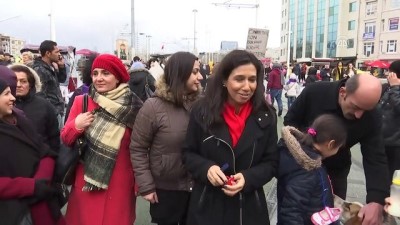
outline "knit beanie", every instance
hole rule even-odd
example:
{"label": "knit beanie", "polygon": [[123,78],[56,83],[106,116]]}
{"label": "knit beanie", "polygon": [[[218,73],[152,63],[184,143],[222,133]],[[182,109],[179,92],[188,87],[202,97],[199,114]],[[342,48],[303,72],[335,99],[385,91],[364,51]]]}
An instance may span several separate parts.
{"label": "knit beanie", "polygon": [[9,86],[6,82],[5,80],[4,82],[4,80],[0,78],[0,94],[3,93],[4,90]]}
{"label": "knit beanie", "polygon": [[389,71],[396,73],[397,77],[400,78],[400,60],[399,60],[392,62],[389,67]]}
{"label": "knit beanie", "polygon": [[17,78],[14,72],[7,67],[5,66],[0,66],[0,79],[1,79],[6,82],[7,86],[9,86],[11,90],[12,95],[15,96],[17,96],[16,95]]}
{"label": "knit beanie", "polygon": [[113,74],[119,81],[123,83],[127,83],[129,81],[130,77],[121,60],[117,57],[113,55],[109,54],[102,54],[98,56],[97,56],[94,61],[92,65],[92,73],[94,69],[99,68],[106,70]]}

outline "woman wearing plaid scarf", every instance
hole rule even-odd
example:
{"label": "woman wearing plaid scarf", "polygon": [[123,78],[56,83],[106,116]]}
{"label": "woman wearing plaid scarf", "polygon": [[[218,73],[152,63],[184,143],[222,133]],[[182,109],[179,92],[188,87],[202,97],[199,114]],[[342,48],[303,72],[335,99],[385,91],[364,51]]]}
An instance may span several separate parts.
{"label": "woman wearing plaid scarf", "polygon": [[138,111],[142,105],[142,101],[130,90],[127,84],[129,76],[121,60],[112,55],[104,54],[96,58],[92,66],[92,75],[93,83],[88,94],[88,112],[82,113],[83,96],[77,96],[73,104],[65,126],[61,132],[62,141],[67,145],[72,146],[79,136],[83,135],[88,143],[88,147],[83,154],[83,162],[78,165],[76,173],[75,182],[72,187],[67,209],[66,218],[68,225],[133,225],[135,218],[135,205],[136,201],[134,175],[129,153],[130,134]]}

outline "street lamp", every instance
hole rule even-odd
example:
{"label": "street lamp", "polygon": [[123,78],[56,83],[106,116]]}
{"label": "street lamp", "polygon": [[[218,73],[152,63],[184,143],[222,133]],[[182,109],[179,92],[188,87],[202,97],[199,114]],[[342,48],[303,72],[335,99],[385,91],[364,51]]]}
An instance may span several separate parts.
{"label": "street lamp", "polygon": [[152,36],[150,35],[146,35],[146,42],[147,40],[146,45],[146,59],[148,62],[149,58],[149,55],[151,51],[151,45],[150,40]]}
{"label": "street lamp", "polygon": [[193,9],[193,11],[192,11],[194,14],[194,39],[193,37],[194,41],[194,46],[193,53],[195,54],[197,53],[196,48],[196,14],[198,11],[197,9]]}

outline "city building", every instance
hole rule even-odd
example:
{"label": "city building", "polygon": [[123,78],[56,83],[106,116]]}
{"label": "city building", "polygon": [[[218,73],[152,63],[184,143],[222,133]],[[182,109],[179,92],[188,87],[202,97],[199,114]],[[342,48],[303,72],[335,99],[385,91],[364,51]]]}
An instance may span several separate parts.
{"label": "city building", "polygon": [[400,59],[400,52],[397,46],[400,42],[400,31],[399,27],[400,7],[400,0],[369,0],[365,1],[361,1],[360,5],[359,16],[360,26],[358,37],[358,52],[357,67],[365,67],[365,63],[375,59],[391,62]]}
{"label": "city building", "polygon": [[[288,57],[288,42],[290,42],[290,60],[300,62],[343,61],[345,65],[350,62],[356,63],[357,68],[365,67],[365,62],[377,59],[391,61],[400,58],[400,56],[397,44],[400,40],[399,20],[400,12],[400,0],[394,0],[287,0],[282,0],[281,23],[281,44],[279,61],[286,62]],[[290,25],[290,40],[289,39],[289,23]]]}
{"label": "city building", "polygon": [[20,50],[24,47],[25,43],[25,41],[14,37],[2,34],[0,34],[0,50],[1,50],[5,53],[9,53],[12,55],[17,56],[15,55],[20,55]]}

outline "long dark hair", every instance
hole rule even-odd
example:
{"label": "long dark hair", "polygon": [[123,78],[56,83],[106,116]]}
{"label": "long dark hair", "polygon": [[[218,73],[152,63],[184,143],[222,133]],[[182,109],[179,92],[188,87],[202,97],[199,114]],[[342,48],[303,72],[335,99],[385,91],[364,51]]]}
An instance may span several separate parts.
{"label": "long dark hair", "polygon": [[[225,56],[222,60],[216,67],[213,75],[208,82],[204,98],[200,100],[196,108],[199,111],[197,120],[201,124],[203,124],[205,129],[207,129],[216,124],[223,122],[222,113],[224,105],[228,97],[228,90],[222,85],[228,78],[233,70],[240,66],[251,64],[255,66],[257,73],[257,85],[254,94],[250,100],[253,106],[253,113],[261,110],[268,111],[273,111],[273,108],[266,103],[264,93],[265,88],[263,83],[264,77],[264,71],[261,62],[251,53],[244,50],[233,50]],[[275,113],[271,113],[271,115],[275,115]]]}
{"label": "long dark hair", "polygon": [[317,144],[321,144],[333,140],[335,141],[335,145],[332,147],[339,147],[345,144],[347,136],[347,131],[345,126],[342,120],[336,116],[331,114],[324,114],[317,117],[312,124],[310,128],[315,131],[314,135],[307,133],[301,138],[300,143],[307,146],[312,147],[314,143]]}
{"label": "long dark hair", "polygon": [[166,83],[169,89],[173,96],[175,105],[179,106],[183,105],[186,87],[186,83],[192,73],[194,64],[196,60],[199,60],[196,56],[189,52],[177,52],[170,56],[170,57],[167,61],[164,70],[164,74]]}

